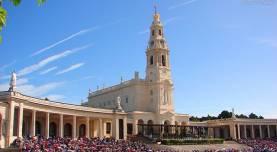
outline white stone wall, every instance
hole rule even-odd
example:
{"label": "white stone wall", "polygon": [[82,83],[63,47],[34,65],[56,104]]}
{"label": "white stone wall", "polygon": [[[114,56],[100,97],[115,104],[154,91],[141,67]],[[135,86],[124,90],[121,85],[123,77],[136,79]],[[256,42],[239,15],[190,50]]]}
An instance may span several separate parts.
{"label": "white stone wall", "polygon": [[88,106],[100,108],[108,108],[112,109],[116,107],[115,106],[116,99],[119,95],[121,98],[121,105],[125,112],[137,111],[141,111],[154,112],[155,110],[154,99],[150,101],[150,90],[148,86],[147,88],[145,81],[139,81],[137,82],[133,82],[129,84],[131,85],[120,86],[119,84],[118,89],[116,89],[112,90],[101,93],[98,95],[91,95],[88,99]]}

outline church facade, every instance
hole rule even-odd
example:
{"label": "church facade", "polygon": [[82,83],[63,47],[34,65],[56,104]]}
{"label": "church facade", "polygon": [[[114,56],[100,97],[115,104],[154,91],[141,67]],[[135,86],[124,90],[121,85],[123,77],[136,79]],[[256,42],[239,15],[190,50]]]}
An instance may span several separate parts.
{"label": "church facade", "polygon": [[164,35],[164,31],[163,26],[160,20],[160,16],[157,12],[154,15],[152,24],[150,28],[150,37],[146,51],[146,77],[143,79],[140,78],[138,72],[135,71],[134,78],[128,81],[121,82],[120,84],[103,89],[92,92],[89,93],[87,105],[90,107],[101,108],[108,108],[112,109],[114,107],[115,99],[119,96],[121,99],[121,105],[124,111],[128,114],[129,118],[135,119],[133,121],[141,120],[145,123],[150,122],[148,123],[161,124],[167,123],[168,125],[175,124],[175,121],[182,122],[180,121],[188,122],[189,116],[185,114],[178,114],[174,112],[173,87],[173,82],[171,77],[170,58],[169,49]]}
{"label": "church facade", "polygon": [[21,138],[27,136],[43,136],[47,138],[53,136],[77,138],[80,137],[113,137],[117,139],[126,139],[128,135],[139,135],[151,137],[157,136],[161,138],[170,136],[195,137],[213,137],[229,139],[254,138],[261,138],[277,136],[277,119],[237,119],[233,113],[233,118],[213,120],[202,122],[189,122],[189,114],[179,114],[174,111],[173,84],[171,77],[170,56],[170,52],[164,34],[163,26],[160,20],[160,15],[156,12],[153,17],[153,21],[150,30],[150,37],[146,53],[146,58],[147,62],[146,69],[146,78],[139,78],[139,73],[135,72],[133,79],[119,83],[120,84],[89,93],[87,102],[80,105],[76,105],[51,101],[47,99],[41,99],[22,94],[16,90],[16,73],[11,74],[10,87],[8,91],[0,92],[0,148],[7,147],[17,138]]}

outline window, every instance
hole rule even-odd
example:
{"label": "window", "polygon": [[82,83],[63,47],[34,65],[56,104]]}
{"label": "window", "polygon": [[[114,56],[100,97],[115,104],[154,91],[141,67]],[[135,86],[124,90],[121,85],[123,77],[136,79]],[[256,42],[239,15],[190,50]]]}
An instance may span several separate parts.
{"label": "window", "polygon": [[150,90],[150,94],[152,97],[153,93],[153,90]]}
{"label": "window", "polygon": [[112,123],[108,122],[106,124],[106,134],[110,134],[111,132],[111,124]]}
{"label": "window", "polygon": [[151,41],[151,47],[155,46],[154,45],[154,41]]}
{"label": "window", "polygon": [[166,66],[166,59],[164,55],[162,55],[162,66]]}
{"label": "window", "polygon": [[127,134],[132,134],[133,126],[133,125],[128,123],[127,126]]}
{"label": "window", "polygon": [[160,42],[163,48],[164,47],[165,47],[164,41],[162,39]]}
{"label": "window", "polygon": [[106,134],[111,134],[111,130],[112,126],[111,128],[111,124],[112,123],[108,122],[106,124]]}
{"label": "window", "polygon": [[128,103],[128,97],[125,98],[126,103]]}
{"label": "window", "polygon": [[154,59],[152,55],[150,58],[150,65],[153,65],[154,61]]}
{"label": "window", "polygon": [[160,29],[159,31],[159,35],[161,36],[162,35],[162,31]]}
{"label": "window", "polygon": [[152,30],[152,36],[154,36],[155,32],[156,31]]}

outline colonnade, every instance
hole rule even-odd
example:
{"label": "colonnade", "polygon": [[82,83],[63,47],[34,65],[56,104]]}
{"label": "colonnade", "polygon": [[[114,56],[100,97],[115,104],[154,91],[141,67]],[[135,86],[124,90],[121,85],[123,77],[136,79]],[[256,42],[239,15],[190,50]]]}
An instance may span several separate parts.
{"label": "colonnade", "polygon": [[237,124],[232,127],[234,128],[229,128],[234,130],[233,138],[236,139],[244,139],[253,138],[251,139],[258,138],[267,138],[276,137],[277,135],[277,124],[261,124],[263,123],[255,125],[251,124]]}
{"label": "colonnade", "polygon": [[[79,133],[81,128],[80,126],[83,125],[85,126],[83,130],[86,133],[81,137],[113,137],[117,139],[125,139],[127,135],[127,117],[119,117],[115,114],[111,114],[110,118],[91,117],[87,115],[80,116],[74,115],[76,113],[72,112],[72,115],[59,113],[58,109],[56,113],[45,111],[38,111],[34,109],[25,109],[22,102],[18,104],[14,101],[10,101],[9,108],[9,114],[7,138],[7,144],[11,143],[14,139],[18,137],[29,136],[43,136],[46,138],[50,138],[50,132],[51,128],[50,126],[51,120],[55,119],[57,125],[55,133],[55,136],[62,137],[67,136],[63,134],[67,131],[68,133],[68,128],[65,127],[66,124],[70,124],[71,128],[70,132],[71,138],[75,139],[81,136]],[[41,121],[40,129],[38,128],[37,123]],[[26,120],[28,115],[28,121]],[[26,125],[28,127],[26,130]],[[38,117],[39,114],[40,120]]]}

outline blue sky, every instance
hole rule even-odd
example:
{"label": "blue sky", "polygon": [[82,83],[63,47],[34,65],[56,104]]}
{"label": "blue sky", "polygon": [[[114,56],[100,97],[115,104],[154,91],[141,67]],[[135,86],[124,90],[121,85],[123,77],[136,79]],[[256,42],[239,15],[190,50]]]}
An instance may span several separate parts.
{"label": "blue sky", "polygon": [[[0,90],[7,90],[8,76],[11,71],[16,70],[19,76],[18,89],[26,94],[38,97],[48,97],[52,99],[72,103],[79,104],[82,99],[86,100],[89,88],[95,90],[97,86],[109,86],[119,83],[121,75],[124,80],[132,79],[134,71],[139,71],[141,77],[145,77],[145,51],[149,35],[147,31],[152,21],[154,0],[134,0],[130,1],[122,0],[113,1],[107,0],[91,0],[71,1],[61,0],[57,1],[49,0],[42,6],[38,6],[34,1],[24,0],[20,6],[14,7],[8,1],[4,1],[4,6],[8,11],[8,22],[2,33],[3,42],[0,46],[1,55],[0,66]],[[230,111],[233,106],[237,113],[248,114],[252,112],[268,117],[277,117],[277,31],[276,27],[277,1],[273,0],[161,0],[157,2],[162,21],[165,26],[165,35],[171,51],[171,65],[174,84],[174,98],[176,112],[200,116],[209,114],[214,115],[225,109]]]}

